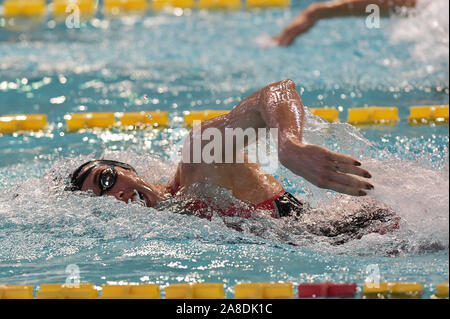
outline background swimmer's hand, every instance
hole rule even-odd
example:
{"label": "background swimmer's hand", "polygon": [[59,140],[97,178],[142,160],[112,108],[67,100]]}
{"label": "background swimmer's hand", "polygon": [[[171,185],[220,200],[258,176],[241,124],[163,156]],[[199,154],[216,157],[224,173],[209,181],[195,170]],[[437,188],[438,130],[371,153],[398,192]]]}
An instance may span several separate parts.
{"label": "background swimmer's hand", "polygon": [[304,11],[296,18],[279,34],[272,39],[280,46],[287,46],[291,45],[298,36],[304,33],[314,26],[317,20],[316,17],[317,4],[313,4]]}
{"label": "background swimmer's hand", "polygon": [[320,19],[336,17],[359,16],[367,16],[371,11],[366,12],[368,5],[377,5],[381,14],[385,15],[390,13],[394,9],[398,7],[415,7],[417,0],[333,0],[335,1],[313,3],[303,11],[278,35],[272,39],[280,46],[288,46],[292,44],[296,37],[304,33],[312,27]]}
{"label": "background swimmer's hand", "polygon": [[374,189],[373,185],[356,177],[359,176],[367,178],[371,178],[370,173],[366,170],[361,168],[361,163],[349,156],[337,153],[316,145],[305,145],[294,141],[281,145],[280,160],[281,164],[297,175],[301,176],[313,184],[321,188],[330,189],[342,193],[355,196],[366,196],[366,190]]}

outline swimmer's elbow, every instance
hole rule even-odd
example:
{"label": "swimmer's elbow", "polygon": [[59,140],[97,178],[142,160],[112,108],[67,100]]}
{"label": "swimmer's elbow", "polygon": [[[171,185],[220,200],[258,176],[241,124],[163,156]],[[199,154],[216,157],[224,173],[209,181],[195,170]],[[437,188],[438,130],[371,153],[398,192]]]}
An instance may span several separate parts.
{"label": "swimmer's elbow", "polygon": [[296,86],[294,81],[290,79],[286,79],[281,81],[269,84],[260,91],[259,92],[259,97],[260,105],[267,106],[272,104],[275,102],[283,102],[283,100],[287,100],[291,98],[294,91],[296,94]]}
{"label": "swimmer's elbow", "polygon": [[294,81],[290,79],[285,79],[278,82],[272,83],[267,86],[262,90],[270,92],[277,91],[287,91],[296,90],[296,86]]}
{"label": "swimmer's elbow", "polygon": [[260,98],[260,105],[266,108],[274,108],[283,107],[286,103],[293,102],[300,102],[296,103],[299,108],[303,109],[303,105],[300,97],[297,91],[295,82],[289,78],[284,80],[270,84],[261,90],[259,98]]}

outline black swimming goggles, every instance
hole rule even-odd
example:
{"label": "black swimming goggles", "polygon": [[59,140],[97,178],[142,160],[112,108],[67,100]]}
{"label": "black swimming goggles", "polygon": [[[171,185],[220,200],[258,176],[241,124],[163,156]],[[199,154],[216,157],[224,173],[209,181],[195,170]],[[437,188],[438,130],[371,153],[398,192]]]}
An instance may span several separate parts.
{"label": "black swimming goggles", "polygon": [[[109,190],[113,188],[117,180],[117,172],[114,166],[120,167],[124,169],[129,170],[136,172],[134,168],[127,164],[115,161],[107,160],[98,160],[94,161],[88,162],[79,167],[73,174],[71,180],[71,190],[81,190],[84,182],[87,177],[91,173],[94,168],[101,166],[110,166],[102,170],[99,177],[98,182],[98,187],[100,188],[101,192],[100,196]],[[83,170],[87,165],[87,169]]]}
{"label": "black swimming goggles", "polygon": [[99,180],[99,185],[98,185],[101,191],[100,195],[101,197],[104,193],[113,188],[116,182],[117,178],[117,172],[114,167],[110,167],[105,169],[100,173]]}

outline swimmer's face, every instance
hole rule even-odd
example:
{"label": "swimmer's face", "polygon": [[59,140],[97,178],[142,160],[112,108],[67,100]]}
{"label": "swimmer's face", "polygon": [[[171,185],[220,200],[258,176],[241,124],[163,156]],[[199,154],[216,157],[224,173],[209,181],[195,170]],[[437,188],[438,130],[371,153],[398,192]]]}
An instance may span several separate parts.
{"label": "swimmer's face", "polygon": [[127,203],[139,200],[144,200],[147,207],[154,207],[161,199],[156,191],[155,186],[139,176],[136,172],[116,166],[101,165],[94,168],[86,178],[81,189],[83,191],[92,190],[96,195],[100,196],[104,195],[113,196],[117,199]]}

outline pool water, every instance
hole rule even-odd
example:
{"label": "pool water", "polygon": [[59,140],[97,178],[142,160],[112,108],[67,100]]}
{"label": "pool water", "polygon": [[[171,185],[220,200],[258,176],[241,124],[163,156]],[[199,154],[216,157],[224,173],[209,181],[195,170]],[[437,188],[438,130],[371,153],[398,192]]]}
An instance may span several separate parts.
{"label": "pool water", "polygon": [[[164,285],[181,282],[224,282],[229,298],[235,284],[242,281],[318,282],[326,280],[362,283],[376,264],[383,280],[422,282],[425,286],[425,297],[430,297],[436,284],[449,279],[449,196],[448,125],[412,127],[405,122],[411,105],[449,104],[448,15],[448,1],[436,1],[409,17],[382,18],[380,29],[367,29],[363,18],[334,19],[322,22],[287,48],[270,47],[269,37],[276,34],[311,1],[293,1],[291,8],[255,11],[217,12],[186,10],[181,14],[161,13],[110,20],[100,14],[79,29],[69,29],[49,18],[40,26],[24,32],[14,32],[0,27],[0,114],[48,113],[49,130],[37,133],[0,136],[0,282],[11,284],[34,284],[66,282],[66,266],[74,264],[79,267],[81,281],[100,284],[119,281],[148,282]],[[294,79],[306,107],[334,106],[342,110],[341,120],[345,121],[346,109],[369,105],[398,106],[401,120],[396,126],[358,129],[343,123],[329,124],[309,114],[304,139],[359,158],[372,173],[375,190],[369,194],[371,198],[389,205],[403,218],[398,232],[386,235],[370,234],[339,246],[333,246],[323,237],[309,235],[292,221],[261,218],[253,220],[224,220],[218,216],[210,221],[120,202],[110,198],[99,198],[64,192],[64,181],[72,170],[85,160],[101,156],[128,162],[150,181],[166,182],[174,170],[175,147],[188,133],[180,121],[184,110],[230,109],[251,93],[271,83],[286,78]],[[117,130],[68,133],[64,131],[64,115],[70,112],[162,110],[170,112],[173,126],[164,130],[124,131]],[[289,191],[335,218],[339,207],[331,205],[336,200],[345,203],[349,198],[319,189],[281,167],[274,173]],[[231,223],[239,223],[244,231],[239,232],[227,227]]]}

